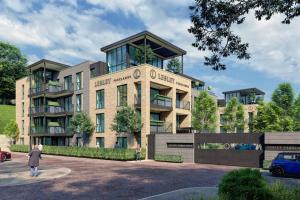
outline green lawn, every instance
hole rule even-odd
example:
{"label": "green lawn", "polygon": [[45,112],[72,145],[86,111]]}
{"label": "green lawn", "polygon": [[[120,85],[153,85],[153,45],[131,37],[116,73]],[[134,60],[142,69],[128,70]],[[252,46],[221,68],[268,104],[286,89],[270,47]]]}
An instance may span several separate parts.
{"label": "green lawn", "polygon": [[0,134],[3,133],[3,130],[6,124],[11,120],[15,120],[16,116],[15,106],[7,105],[0,105]]}

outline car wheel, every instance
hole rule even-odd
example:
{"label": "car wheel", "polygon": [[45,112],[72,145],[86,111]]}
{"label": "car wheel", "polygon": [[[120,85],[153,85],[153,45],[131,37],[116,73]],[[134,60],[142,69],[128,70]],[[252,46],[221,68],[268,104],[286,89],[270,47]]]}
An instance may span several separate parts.
{"label": "car wheel", "polygon": [[271,173],[275,176],[283,176],[284,175],[284,171],[281,167],[277,167],[273,169],[273,173]]}

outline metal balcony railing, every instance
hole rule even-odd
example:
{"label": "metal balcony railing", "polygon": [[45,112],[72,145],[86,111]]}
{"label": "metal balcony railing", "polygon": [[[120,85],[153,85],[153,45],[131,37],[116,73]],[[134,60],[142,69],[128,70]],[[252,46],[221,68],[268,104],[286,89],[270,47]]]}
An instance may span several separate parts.
{"label": "metal balcony railing", "polygon": [[188,101],[180,100],[176,100],[176,108],[185,109],[186,110],[190,110],[190,102]]}
{"label": "metal balcony railing", "polygon": [[172,123],[169,123],[162,121],[151,120],[150,123],[150,132],[153,133],[172,133]]}
{"label": "metal balcony railing", "polygon": [[64,134],[69,133],[68,129],[63,127],[47,127],[45,130],[45,127],[31,127],[30,132],[31,130],[31,134],[45,134],[49,135]]}

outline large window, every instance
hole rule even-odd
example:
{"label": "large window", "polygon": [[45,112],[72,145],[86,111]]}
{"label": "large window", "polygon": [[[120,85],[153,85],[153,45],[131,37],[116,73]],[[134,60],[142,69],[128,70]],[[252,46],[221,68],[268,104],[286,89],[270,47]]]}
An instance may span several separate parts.
{"label": "large window", "polygon": [[122,86],[118,86],[117,89],[117,105],[120,106],[127,106],[127,85],[120,85]]}
{"label": "large window", "polygon": [[24,100],[24,83],[22,86],[22,100]]}
{"label": "large window", "polygon": [[107,59],[109,70],[110,73],[118,71],[126,68],[127,67],[126,56],[126,45],[119,47],[112,50],[108,52],[107,53]]}
{"label": "large window", "polygon": [[22,120],[22,126],[21,135],[24,135],[24,128],[25,130],[24,125],[24,120]]}
{"label": "large window", "polygon": [[103,133],[104,131],[104,113],[100,113],[102,114],[97,114],[96,117],[96,132],[99,133]]}
{"label": "large window", "polygon": [[72,75],[70,75],[65,77],[64,78],[64,89],[67,90],[71,90],[72,88]]}
{"label": "large window", "polygon": [[96,108],[99,109],[103,109],[104,107],[104,100],[105,102],[104,97],[104,89],[100,90],[99,89],[96,93]]}
{"label": "large window", "polygon": [[78,72],[80,73],[76,73],[76,90],[81,90],[82,88],[82,72]]}
{"label": "large window", "polygon": [[121,148],[127,148],[127,137],[117,137],[118,147]]}
{"label": "large window", "polygon": [[104,148],[104,137],[96,137],[96,147],[100,148]]}
{"label": "large window", "polygon": [[24,102],[22,102],[22,117],[24,117],[25,108],[24,107]]}
{"label": "large window", "polygon": [[82,110],[82,98],[81,94],[77,94],[76,97],[76,111],[79,112]]}
{"label": "large window", "polygon": [[66,112],[73,112],[72,97],[66,97],[64,100],[64,108]]}

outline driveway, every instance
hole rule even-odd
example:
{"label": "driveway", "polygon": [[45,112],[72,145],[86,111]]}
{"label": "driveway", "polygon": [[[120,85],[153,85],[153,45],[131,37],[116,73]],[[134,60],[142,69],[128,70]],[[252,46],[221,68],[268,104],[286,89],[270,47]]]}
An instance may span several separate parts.
{"label": "driveway", "polygon": [[[8,186],[0,187],[0,196],[1,200],[12,199],[16,200],[61,199],[85,199],[89,200],[96,199],[139,199],[184,188],[197,187],[212,187],[217,186],[224,174],[236,167],[210,165],[188,164],[176,164],[150,161],[132,162],[125,162],[78,158],[45,155],[40,164],[40,170],[48,170],[60,168],[70,169],[71,171],[68,175],[58,178],[50,179],[45,181],[18,186]],[[16,165],[17,172],[26,171],[28,166],[26,166],[27,160],[25,154],[19,153],[13,153],[13,161],[9,161],[0,164],[0,173],[11,173],[15,171],[10,166]]]}

